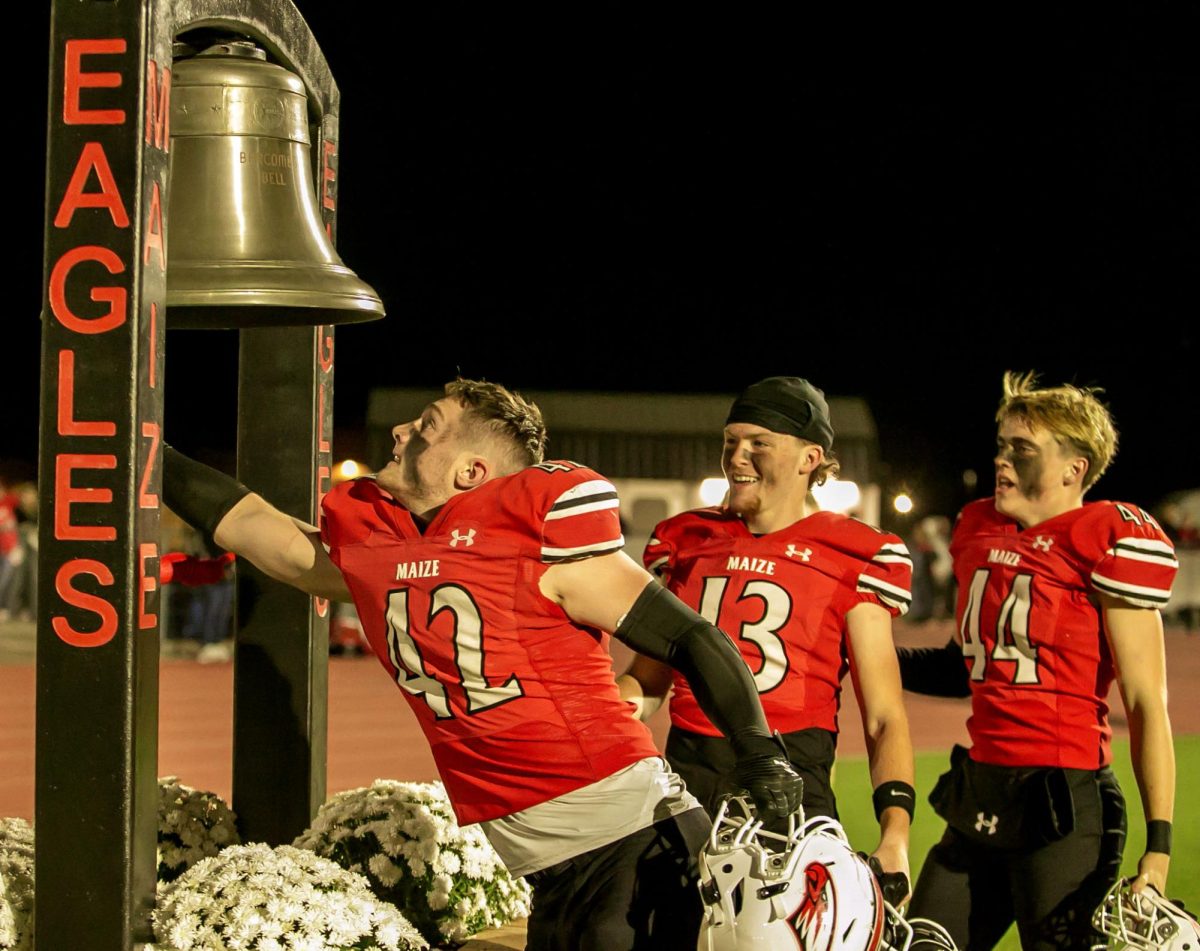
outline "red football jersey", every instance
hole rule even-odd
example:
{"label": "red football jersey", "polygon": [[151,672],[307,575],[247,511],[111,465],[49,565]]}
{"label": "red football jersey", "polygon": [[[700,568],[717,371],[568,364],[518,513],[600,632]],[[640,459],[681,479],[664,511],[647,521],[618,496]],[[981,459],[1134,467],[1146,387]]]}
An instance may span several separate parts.
{"label": "red football jersey", "polygon": [[[719,507],[685,512],[658,525],[646,548],[643,559],[671,591],[732,637],[753,674],[770,727],[785,733],[818,726],[836,732],[841,681],[848,670],[845,613],[863,601],[881,604],[894,615],[904,613],[911,600],[911,558],[900,539],[838,514],[820,511],[782,530],[755,537],[741,519]],[[720,735],[701,710],[684,678],[676,676],[670,708],[673,725],[701,734]]]}
{"label": "red football jersey", "polygon": [[958,624],[972,690],[972,715],[968,722],[974,760],[995,765],[1095,769],[1111,762],[1107,698],[1115,674],[1096,596],[1106,592],[1139,607],[1156,608],[1166,604],[1177,565],[1172,546],[1154,519],[1136,506],[1108,501],[1089,503],[1025,530],[996,510],[992,499],[981,499],[963,508],[950,543],[958,585]]}
{"label": "red football jersey", "polygon": [[541,594],[537,584],[551,563],[619,551],[623,546],[615,487],[590,470],[568,463],[543,463],[450,498],[422,534],[407,511],[368,478],[342,484],[326,495],[324,535],[333,559],[345,577],[372,649],[400,686],[421,723],[461,825],[504,816],[590,784],[641,759],[658,754],[649,731],[619,697],[608,651],[608,634],[573,623],[560,608]]}

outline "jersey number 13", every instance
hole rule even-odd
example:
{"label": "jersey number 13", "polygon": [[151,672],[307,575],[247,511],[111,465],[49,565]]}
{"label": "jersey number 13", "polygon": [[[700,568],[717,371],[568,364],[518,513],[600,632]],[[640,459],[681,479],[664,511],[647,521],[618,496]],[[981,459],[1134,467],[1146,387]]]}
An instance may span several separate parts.
{"label": "jersey number 13", "polygon": [[[792,612],[792,599],[788,592],[778,584],[761,579],[753,579],[746,582],[737,598],[738,602],[754,597],[762,602],[762,613],[759,620],[743,622],[737,633],[738,638],[752,642],[763,656],[762,667],[753,676],[759,694],[772,690],[782,682],[788,670],[788,658],[785,644],[778,632],[787,624]],[[711,624],[721,627],[719,621],[722,603],[730,578],[722,576],[704,577],[701,599],[698,613]]]}

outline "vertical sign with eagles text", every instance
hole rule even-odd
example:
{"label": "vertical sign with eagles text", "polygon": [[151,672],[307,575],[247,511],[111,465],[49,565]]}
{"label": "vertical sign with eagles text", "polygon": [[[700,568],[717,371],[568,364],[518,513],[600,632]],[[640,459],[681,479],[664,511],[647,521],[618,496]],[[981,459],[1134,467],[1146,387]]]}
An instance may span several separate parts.
{"label": "vertical sign with eagles text", "polygon": [[37,645],[36,838],[37,893],[35,926],[38,948],[126,948],[148,940],[156,874],[155,840],[158,671],[158,534],[166,250],[166,222],[171,64],[169,31],[157,20],[153,4],[84,1],[53,6],[47,156],[41,407],[39,592]]}
{"label": "vertical sign with eagles text", "polygon": [[[279,0],[52,0],[42,326],[39,570],[37,657],[35,933],[38,949],[127,951],[150,942],[156,878],[160,492],[168,242],[167,223],[173,40],[193,32],[249,36],[303,77],[310,96],[310,121],[320,134],[310,168],[264,170],[283,188],[289,175],[313,175],[331,239],[336,215],[338,91],[315,39],[293,4]],[[234,790],[243,838],[290,842],[324,800],[328,605],[282,587],[243,565],[238,577],[239,619],[235,689]],[[238,475],[285,510],[318,519],[320,497],[330,485],[333,361],[333,328],[270,326],[241,331]]]}

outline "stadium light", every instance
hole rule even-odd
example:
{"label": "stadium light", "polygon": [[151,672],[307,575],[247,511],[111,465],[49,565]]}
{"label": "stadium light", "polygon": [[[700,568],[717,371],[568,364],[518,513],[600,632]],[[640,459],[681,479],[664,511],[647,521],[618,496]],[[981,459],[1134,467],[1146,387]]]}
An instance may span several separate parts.
{"label": "stadium light", "polygon": [[717,506],[724,500],[728,487],[727,481],[723,476],[714,478],[706,478],[701,481],[699,489],[699,496],[704,506]]}
{"label": "stadium light", "polygon": [[364,470],[362,466],[356,461],[352,459],[347,459],[339,463],[335,468],[335,480],[339,482],[356,478],[362,474]]}
{"label": "stadium light", "polygon": [[912,512],[914,508],[914,501],[908,494],[903,492],[896,495],[893,500],[893,506],[896,512],[906,515]]}

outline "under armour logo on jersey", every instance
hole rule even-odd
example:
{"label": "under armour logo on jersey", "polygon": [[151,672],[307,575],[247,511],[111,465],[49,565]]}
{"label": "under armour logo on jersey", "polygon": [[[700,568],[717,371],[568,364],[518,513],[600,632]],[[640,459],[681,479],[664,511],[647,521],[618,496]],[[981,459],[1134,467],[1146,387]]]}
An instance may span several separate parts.
{"label": "under armour logo on jersey", "polygon": [[461,533],[459,529],[454,529],[451,533],[451,538],[450,545],[456,548],[461,541],[468,547],[474,544],[474,539],[477,531],[473,528],[468,530],[465,534]]}
{"label": "under armour logo on jersey", "polygon": [[977,815],[977,820],[974,826],[976,830],[981,832],[986,828],[988,835],[993,835],[997,833],[998,819],[998,815],[993,814],[990,818],[985,817],[985,813],[979,812]]}
{"label": "under armour logo on jersey", "polygon": [[810,561],[812,554],[811,548],[807,548],[802,551],[798,550],[794,544],[789,544],[785,553],[787,557],[798,557],[806,563]]}
{"label": "under armour logo on jersey", "polygon": [[1040,535],[1037,535],[1032,544],[1033,547],[1039,549],[1044,552],[1049,552],[1054,540],[1053,538]]}

